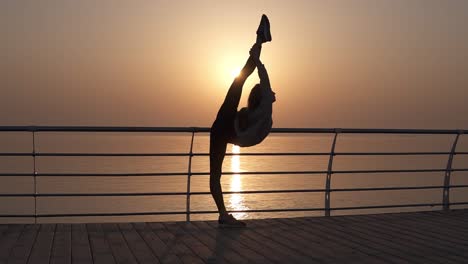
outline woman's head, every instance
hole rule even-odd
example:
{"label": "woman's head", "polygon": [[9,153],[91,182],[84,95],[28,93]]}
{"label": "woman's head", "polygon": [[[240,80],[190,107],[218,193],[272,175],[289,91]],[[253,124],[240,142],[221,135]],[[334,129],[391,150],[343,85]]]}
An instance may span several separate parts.
{"label": "woman's head", "polygon": [[251,90],[251,91],[248,98],[248,108],[252,110],[256,108],[260,103],[262,94],[261,96],[261,93],[260,84],[256,84]]}
{"label": "woman's head", "polygon": [[[262,99],[262,93],[261,89],[260,84],[256,84],[252,89],[249,95],[248,100],[248,109],[252,110],[256,109],[259,105]],[[275,94],[272,90],[272,101],[275,102],[276,100]]]}

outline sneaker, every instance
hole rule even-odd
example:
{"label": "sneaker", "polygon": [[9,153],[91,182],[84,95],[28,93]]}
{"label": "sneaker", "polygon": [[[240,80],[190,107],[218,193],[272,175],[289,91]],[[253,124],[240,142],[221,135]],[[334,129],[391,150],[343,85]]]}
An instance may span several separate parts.
{"label": "sneaker", "polygon": [[270,29],[270,24],[269,20],[267,16],[263,14],[261,20],[260,24],[256,33],[258,37],[259,37],[261,42],[259,43],[263,43],[268,42],[272,40]]}
{"label": "sneaker", "polygon": [[230,214],[228,214],[223,220],[220,215],[218,222],[218,226],[224,228],[241,228],[246,227],[246,223],[242,221],[240,221],[236,219]]}

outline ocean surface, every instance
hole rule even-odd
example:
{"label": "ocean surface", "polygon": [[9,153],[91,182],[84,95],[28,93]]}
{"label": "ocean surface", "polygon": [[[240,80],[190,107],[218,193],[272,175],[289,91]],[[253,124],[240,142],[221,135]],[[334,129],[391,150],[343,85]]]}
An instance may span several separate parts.
{"label": "ocean surface", "polygon": [[[43,153],[59,152],[64,153],[187,153],[190,149],[191,133],[38,133],[35,138],[36,152]],[[37,193],[96,193],[187,192],[187,175],[183,176],[79,177],[65,176],[36,178]],[[35,166],[38,173],[126,173],[178,172],[187,173],[189,157],[37,157]],[[38,197],[37,202],[37,212],[41,214],[149,212],[162,211],[184,211],[186,207],[186,196],[163,196],[78,197]],[[340,134],[337,141],[336,152],[347,152],[450,151],[455,135],[362,135]],[[230,172],[275,171],[326,171],[328,164],[329,156],[226,156],[222,171]],[[427,203],[442,203],[442,189],[410,190],[343,192],[331,192],[331,207],[340,207]],[[223,191],[281,190],[292,189],[324,189],[326,174],[262,175],[234,175],[222,175]],[[333,170],[431,169],[445,169],[449,155],[425,155],[421,156],[334,156]],[[324,192],[314,193],[236,194],[223,195],[228,210],[301,208],[324,208]],[[332,174],[332,188],[384,187],[397,186],[441,186],[444,182],[444,172],[419,173]],[[333,134],[271,134],[265,141],[255,147],[245,148],[229,145],[227,152],[240,153],[279,152],[330,152]],[[185,220],[185,215],[152,216],[84,217],[39,218],[38,222],[101,222]],[[0,152],[32,152],[31,133],[0,132]],[[34,177],[0,176],[0,194],[34,193]],[[34,214],[34,197],[0,197],[0,214]],[[0,157],[0,173],[31,173],[34,168],[33,157]],[[440,206],[428,207],[372,209],[333,211],[331,215],[430,210],[441,210]],[[250,213],[235,213],[237,218],[257,218],[325,215],[323,211],[313,212]],[[193,211],[217,209],[210,195],[192,195],[190,206]],[[205,132],[195,135],[193,153],[208,153],[209,137]],[[209,192],[209,176],[191,176],[191,191]],[[209,156],[193,156],[191,172],[209,172]],[[451,190],[450,202],[468,202],[468,188],[456,188]],[[468,184],[468,172],[452,172],[451,185]],[[468,168],[468,155],[455,155],[453,168]],[[468,151],[468,136],[461,135],[456,151]],[[216,214],[192,214],[191,220],[216,219]],[[33,218],[0,218],[0,222],[34,222]],[[452,208],[468,207],[464,205]]]}

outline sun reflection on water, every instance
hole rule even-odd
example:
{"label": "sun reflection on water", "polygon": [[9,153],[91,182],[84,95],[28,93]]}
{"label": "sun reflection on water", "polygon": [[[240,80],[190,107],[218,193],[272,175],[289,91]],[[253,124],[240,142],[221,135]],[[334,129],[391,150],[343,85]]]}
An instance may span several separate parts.
{"label": "sun reflection on water", "polygon": [[[232,194],[229,199],[229,203],[228,207],[232,210],[245,210],[250,208],[245,206],[243,196],[240,194]],[[243,189],[242,180],[240,174],[233,174],[231,178],[231,182],[230,183],[231,187],[231,191],[242,191]],[[234,154],[231,158],[231,172],[241,172],[240,163],[240,156]],[[236,218],[242,219],[248,217],[248,213],[235,213]],[[240,152],[240,147],[233,144],[232,149],[232,153],[239,154]]]}

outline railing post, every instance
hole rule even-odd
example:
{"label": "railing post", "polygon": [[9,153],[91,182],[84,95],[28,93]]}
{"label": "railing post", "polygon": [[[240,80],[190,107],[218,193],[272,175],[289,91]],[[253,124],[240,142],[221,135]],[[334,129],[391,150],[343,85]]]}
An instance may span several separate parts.
{"label": "railing post", "polygon": [[328,167],[327,171],[325,191],[325,216],[330,216],[330,198],[331,180],[331,176],[333,172],[332,168],[333,164],[333,159],[335,155],[335,149],[337,137],[341,130],[339,129],[335,129],[335,132],[333,142],[331,148],[329,159]]}
{"label": "railing post", "polygon": [[192,173],[191,170],[191,166],[193,154],[193,145],[195,132],[195,128],[192,132],[192,133],[189,156],[188,165],[187,184],[186,204],[186,221],[189,222],[190,222],[190,211],[191,213],[190,206],[191,202],[190,201],[191,193],[190,195],[191,189],[191,177]]}
{"label": "railing post", "polygon": [[36,178],[37,174],[36,163],[36,151],[35,136],[35,132],[32,128],[32,147],[33,167],[33,174],[34,194],[34,223],[37,224],[37,183]]}
{"label": "railing post", "polygon": [[460,134],[462,134],[462,131],[459,131],[459,132],[456,136],[454,141],[452,145],[451,151],[449,155],[449,156],[445,173],[444,181],[443,200],[443,210],[447,211],[450,210],[450,186],[452,166],[453,160],[453,156],[454,156],[457,144]]}

